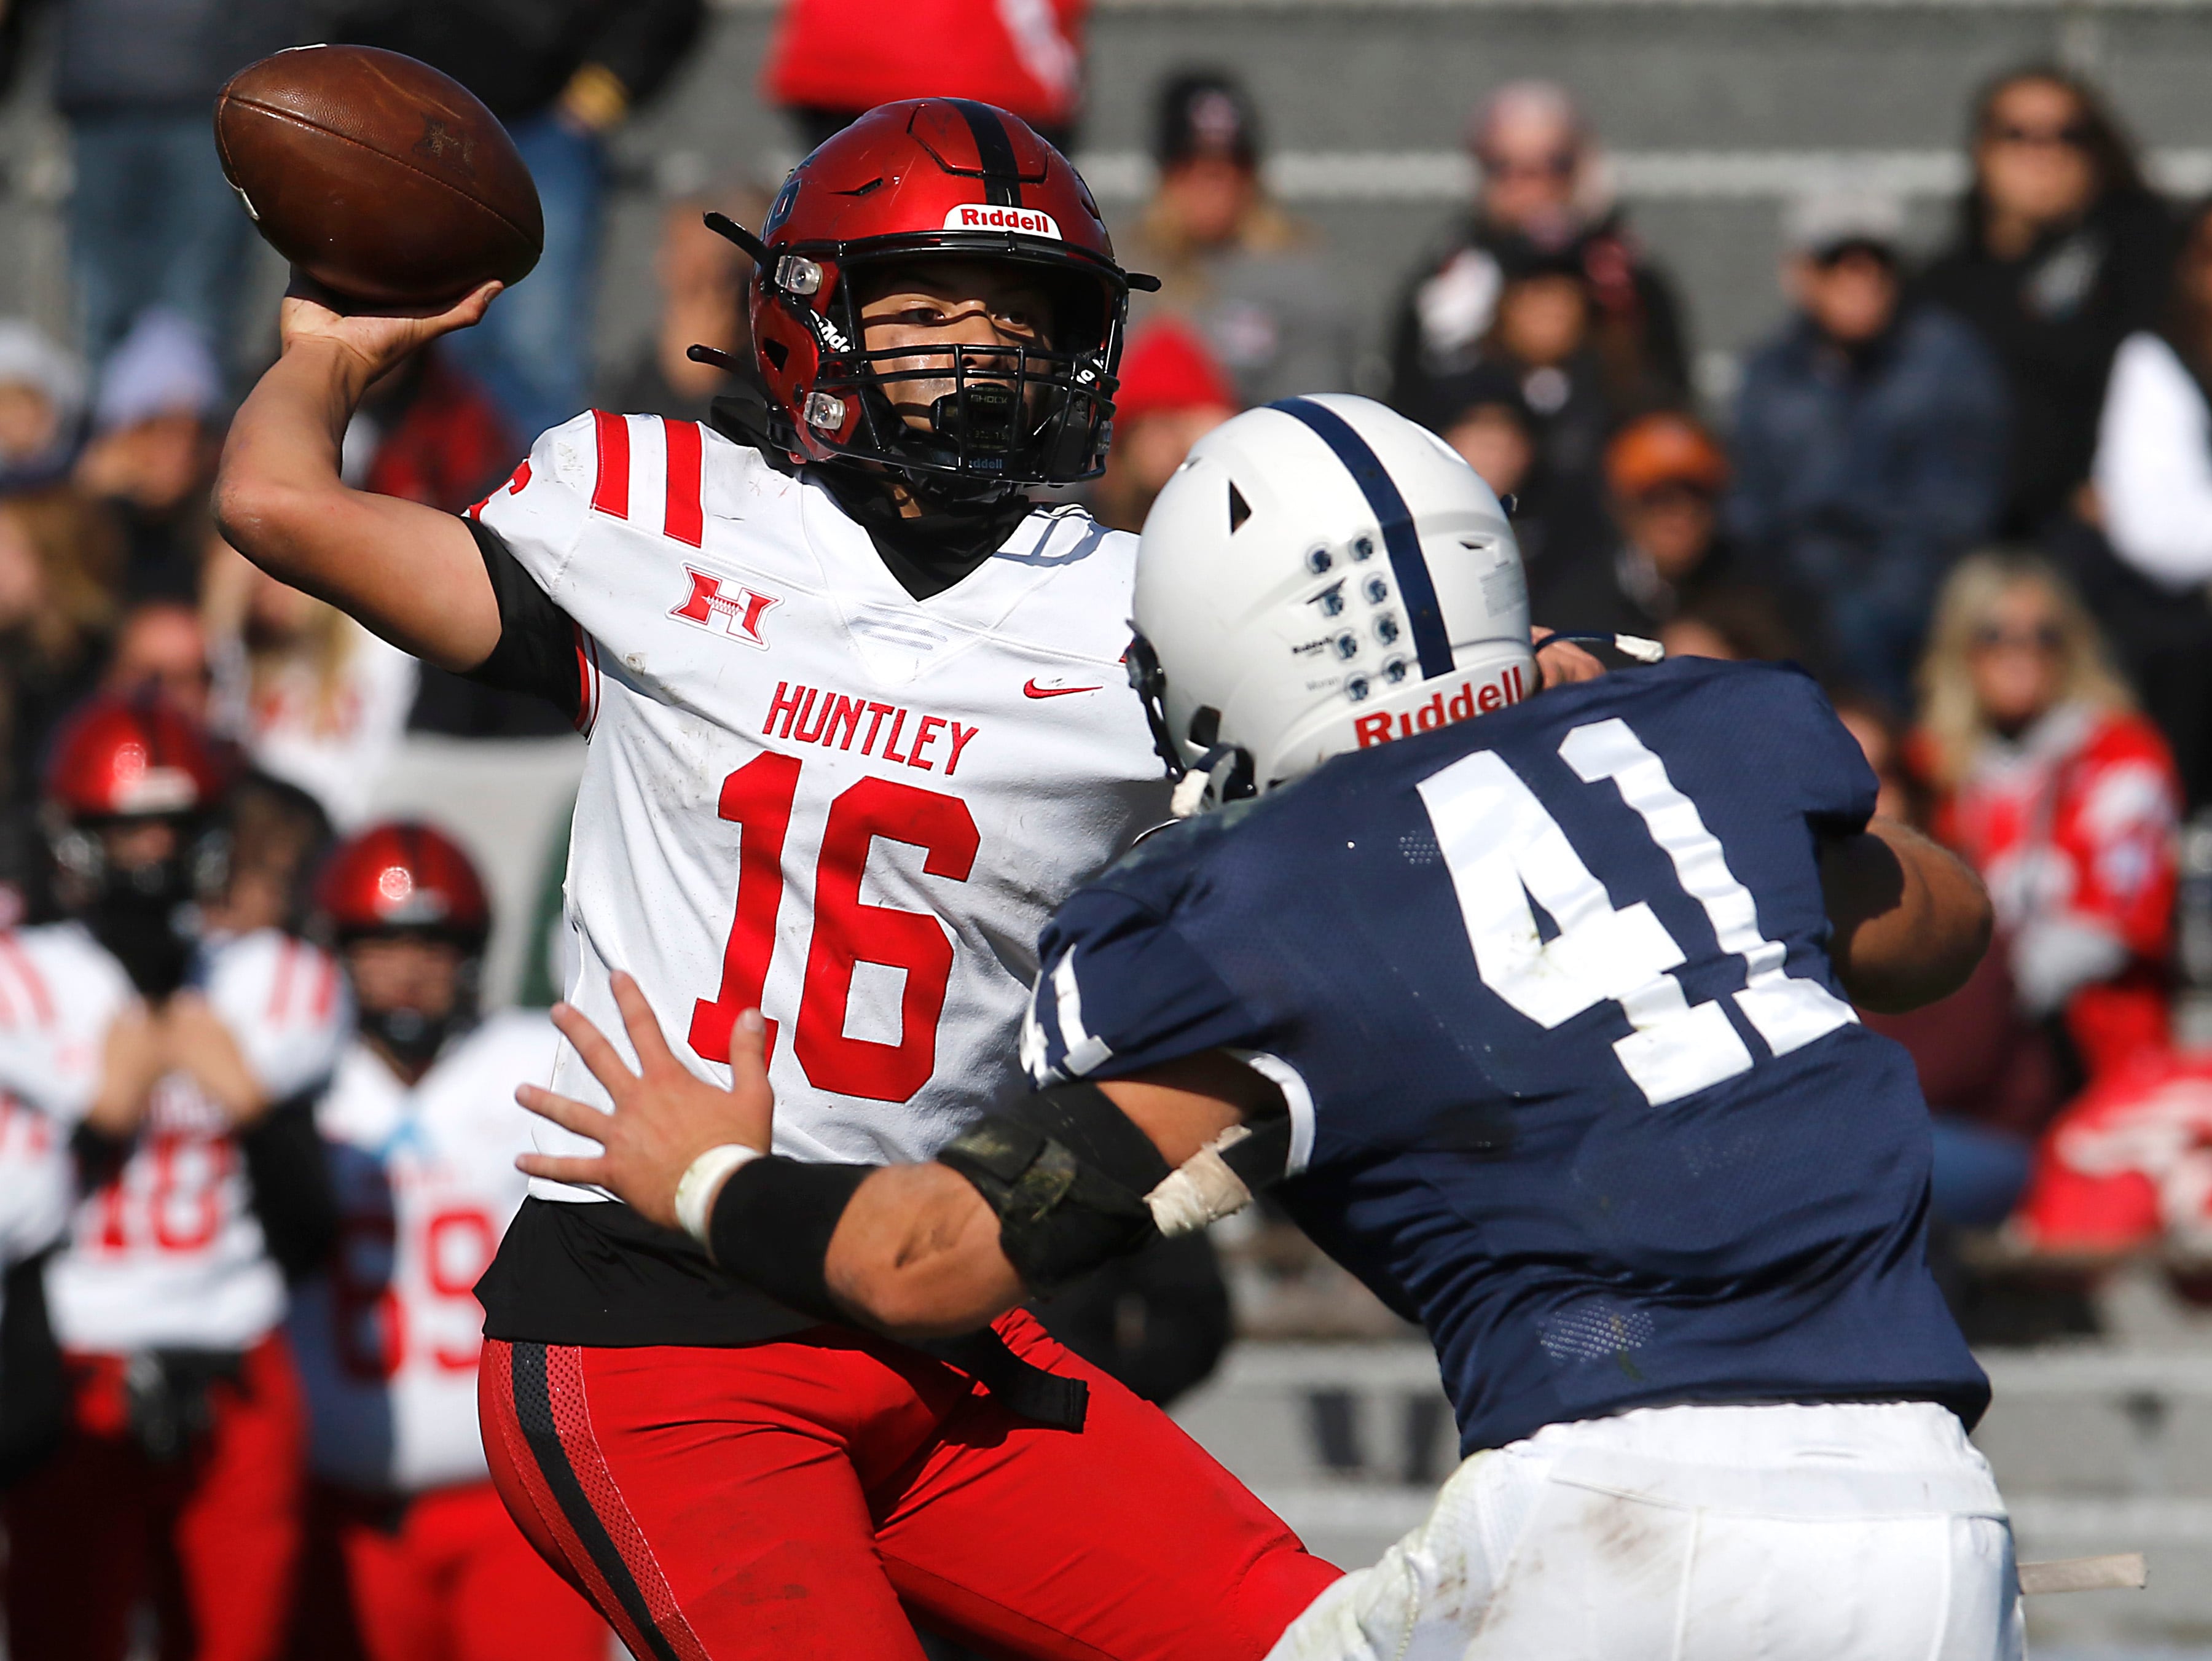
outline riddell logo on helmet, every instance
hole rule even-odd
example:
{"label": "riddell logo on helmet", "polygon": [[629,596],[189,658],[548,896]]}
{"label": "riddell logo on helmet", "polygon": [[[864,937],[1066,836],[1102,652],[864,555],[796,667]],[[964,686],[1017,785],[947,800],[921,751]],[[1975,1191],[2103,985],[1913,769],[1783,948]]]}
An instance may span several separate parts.
{"label": "riddell logo on helmet", "polygon": [[1014,233],[1062,240],[1062,234],[1052,215],[1040,211],[1013,207],[969,204],[955,207],[948,215],[943,227],[947,230],[992,230]]}
{"label": "riddell logo on helmet", "polygon": [[1479,685],[1468,680],[1448,695],[1441,689],[1419,708],[1393,714],[1379,712],[1355,718],[1354,728],[1360,749],[1463,721],[1522,701],[1527,695],[1524,670],[1520,665],[1512,665],[1490,682]]}

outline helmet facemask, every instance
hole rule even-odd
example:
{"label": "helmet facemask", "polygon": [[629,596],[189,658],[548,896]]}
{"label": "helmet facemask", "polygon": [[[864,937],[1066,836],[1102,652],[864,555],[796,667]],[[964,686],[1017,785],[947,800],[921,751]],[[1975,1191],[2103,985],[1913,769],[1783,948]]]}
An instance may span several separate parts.
{"label": "helmet facemask", "polygon": [[[49,833],[62,903],[123,966],[138,991],[149,997],[167,997],[183,983],[194,950],[201,906],[220,893],[228,875],[228,840],[220,827],[204,814],[82,816],[58,819]],[[110,849],[111,835],[158,823],[170,832],[170,849],[157,857],[126,861],[116,858]]]}
{"label": "helmet facemask", "polygon": [[[356,1020],[361,1031],[383,1046],[395,1062],[412,1074],[427,1070],[454,1037],[472,1028],[479,1016],[483,937],[465,930],[400,927],[349,931],[339,934],[336,944],[346,958],[356,988]],[[453,954],[452,990],[442,1008],[431,1008],[420,997],[378,997],[363,981],[355,948],[386,942],[448,949]]]}
{"label": "helmet facemask", "polygon": [[1046,293],[1052,321],[1034,343],[921,342],[869,347],[865,294],[963,251],[900,249],[843,263],[816,330],[822,344],[820,364],[802,412],[812,443],[832,456],[878,464],[933,494],[997,494],[1023,486],[1069,484],[1099,475],[1109,438],[1115,379],[1108,368],[1118,354],[1127,293],[1101,279],[1000,249],[965,256],[975,264],[1018,267]]}

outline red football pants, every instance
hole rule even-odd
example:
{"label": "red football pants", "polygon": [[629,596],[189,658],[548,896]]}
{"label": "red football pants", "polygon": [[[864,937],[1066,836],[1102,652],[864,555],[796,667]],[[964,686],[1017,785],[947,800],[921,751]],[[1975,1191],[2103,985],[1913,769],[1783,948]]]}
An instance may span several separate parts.
{"label": "red football pants", "polygon": [[994,1655],[1050,1661],[1239,1661],[1262,1656],[1285,1627],[1340,1572],[1305,1552],[1291,1531],[1160,1412],[1057,1345],[1024,1312],[997,1323],[1012,1349],[1036,1364],[1089,1382],[1088,1420],[1079,1434],[1042,1428],[1013,1415],[956,1369],[892,1342],[833,1326],[745,1348],[588,1349],[488,1343],[480,1374],[480,1402],[495,1482],[532,1543],[595,1602],[640,1661],[921,1661],[903,1604],[935,1631]]}
{"label": "red football pants", "polygon": [[246,1354],[240,1377],[211,1385],[212,1429],[191,1457],[172,1466],[151,1464],[127,1436],[121,1386],[122,1357],[71,1357],[74,1422],[56,1456],[8,1494],[4,1506],[9,1546],[6,1597],[9,1661],[124,1661],[135,1610],[150,1597],[160,1616],[161,1661],[274,1661],[283,1650],[301,1535],[306,1409],[291,1360],[280,1336],[271,1334]]}
{"label": "red football pants", "polygon": [[310,1488],[306,1567],[292,1650],[298,1661],[608,1661],[611,1635],[598,1613],[547,1566],[509,1518],[492,1483],[484,1481],[395,1500],[319,1484]]}

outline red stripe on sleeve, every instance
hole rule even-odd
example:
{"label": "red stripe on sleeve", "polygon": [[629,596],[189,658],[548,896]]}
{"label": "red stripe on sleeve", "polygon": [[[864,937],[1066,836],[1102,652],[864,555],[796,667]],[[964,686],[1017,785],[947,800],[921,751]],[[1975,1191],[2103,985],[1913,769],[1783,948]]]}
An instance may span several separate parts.
{"label": "red stripe on sleeve", "polygon": [[296,946],[289,937],[280,942],[278,961],[265,1019],[273,1023],[283,1021],[289,1000],[295,969]]}
{"label": "red stripe on sleeve", "polygon": [[629,433],[623,415],[594,409],[593,414],[597,446],[597,473],[592,502],[592,509],[618,518],[628,518],[630,470]]}
{"label": "red stripe on sleeve", "polygon": [[0,937],[0,949],[4,949],[9,963],[27,995],[34,1018],[43,1026],[52,1026],[55,1019],[55,1009],[42,977],[33,962],[13,939]]}
{"label": "red stripe on sleeve", "polygon": [[664,527],[665,536],[697,549],[703,545],[702,432],[697,422],[664,421],[666,450],[666,501]]}

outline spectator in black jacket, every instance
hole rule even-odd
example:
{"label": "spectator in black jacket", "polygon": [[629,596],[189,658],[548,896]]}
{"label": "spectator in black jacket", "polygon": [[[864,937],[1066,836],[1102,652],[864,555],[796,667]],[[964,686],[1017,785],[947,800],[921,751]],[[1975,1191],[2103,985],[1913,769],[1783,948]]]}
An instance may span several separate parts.
{"label": "spectator in black jacket", "polygon": [[1617,534],[1607,558],[1584,561],[1572,580],[1556,585],[1547,592],[1545,620],[1565,630],[1656,636],[1675,617],[1743,580],[1737,560],[1720,530],[1718,504],[1729,475],[1726,457],[1715,439],[1694,417],[1675,411],[1657,411],[1632,420],[1614,436],[1606,450],[1607,497]]}
{"label": "spectator in black jacket", "polygon": [[[1605,518],[1603,454],[1608,433],[1624,411],[1614,397],[1596,340],[1598,304],[1571,250],[1540,251],[1523,243],[1500,250],[1501,290],[1479,361],[1471,370],[1437,379],[1426,393],[1431,425],[1500,493],[1518,497],[1516,522],[1534,609],[1541,615],[1561,591],[1586,584],[1608,556],[1612,534]],[[1534,444],[1534,454],[1516,480],[1484,456],[1506,436],[1497,419],[1517,411]]]}
{"label": "spectator in black jacket", "polygon": [[1493,95],[1469,124],[1467,140],[1480,169],[1481,188],[1473,211],[1420,265],[1400,301],[1391,337],[1391,404],[1432,427],[1442,418],[1435,406],[1439,385],[1472,367],[1494,324],[1509,265],[1562,258],[1579,270],[1588,287],[1592,311],[1591,339],[1614,403],[1623,409],[1679,399],[1687,388],[1687,355],[1679,306],[1669,282],[1649,260],[1601,188],[1594,139],[1566,91],[1549,82],[1510,83]]}
{"label": "spectator in black jacket", "polygon": [[2046,66],[2011,72],[1992,83],[1977,102],[1972,138],[1975,183],[1961,203],[1955,241],[1924,273],[1924,293],[1973,324],[2002,364],[2010,386],[2012,424],[2006,498],[1997,531],[2007,536],[2034,535],[2069,501],[2089,474],[2102,402],[2115,351],[2129,333],[2157,326],[2176,247],[2176,233],[2164,203],[2145,185],[2132,149],[2092,88],[2069,72]]}
{"label": "spectator in black jacket", "polygon": [[527,282],[500,298],[482,325],[450,338],[455,361],[495,395],[517,433],[530,437],[575,415],[587,400],[607,134],[665,83],[695,41],[704,15],[704,0],[353,0],[342,18],[341,38],[405,52],[437,66],[477,93],[507,127],[538,184],[546,225],[544,256]]}

